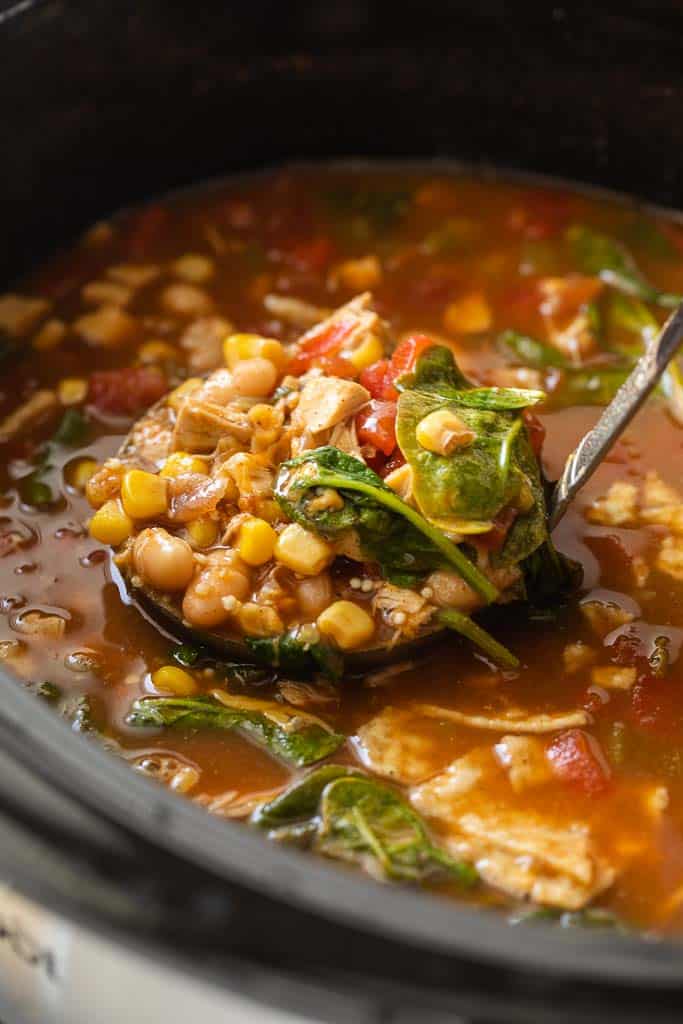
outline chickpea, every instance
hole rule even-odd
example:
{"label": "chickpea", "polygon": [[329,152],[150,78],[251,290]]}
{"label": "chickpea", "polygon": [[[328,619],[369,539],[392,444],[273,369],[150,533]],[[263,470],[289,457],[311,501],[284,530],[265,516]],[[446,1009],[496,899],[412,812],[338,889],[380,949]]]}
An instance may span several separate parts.
{"label": "chickpea", "polygon": [[183,539],[173,536],[159,526],[143,530],[136,538],[133,549],[133,559],[135,570],[144,582],[156,589],[169,592],[185,589],[192,579],[194,568],[194,559],[192,547]]}
{"label": "chickpea", "polygon": [[270,360],[262,357],[255,357],[239,361],[232,371],[233,385],[236,391],[243,396],[258,397],[267,397],[274,390],[278,380],[278,370]]}
{"label": "chickpea", "polygon": [[224,607],[223,598],[233,597],[241,603],[250,595],[251,581],[246,567],[236,556],[232,558],[226,557],[219,561],[215,559],[195,577],[186,590],[182,606],[183,615],[190,624],[203,628],[212,628],[223,624],[232,613]]}
{"label": "chickpea", "polygon": [[330,577],[326,572],[302,579],[296,585],[296,595],[301,612],[306,619],[315,620],[321,612],[333,602],[334,594]]}

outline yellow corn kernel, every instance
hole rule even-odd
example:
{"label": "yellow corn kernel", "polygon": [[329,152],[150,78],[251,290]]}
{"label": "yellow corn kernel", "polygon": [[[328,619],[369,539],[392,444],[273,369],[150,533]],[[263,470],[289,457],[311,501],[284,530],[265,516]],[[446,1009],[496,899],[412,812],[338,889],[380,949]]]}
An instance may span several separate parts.
{"label": "yellow corn kernel", "polygon": [[367,644],[373,637],[375,630],[375,624],[373,619],[364,609],[350,601],[342,600],[335,602],[327,608],[318,616],[317,623],[318,629],[323,635],[331,638],[343,650],[352,650]]}
{"label": "yellow corn kernel", "polygon": [[173,453],[167,457],[159,474],[163,478],[176,477],[181,475],[194,474],[208,475],[208,469],[206,461],[199,457],[186,452],[179,451]]}
{"label": "yellow corn kernel", "polygon": [[251,517],[241,524],[239,531],[237,547],[240,556],[249,566],[260,566],[272,558],[275,545],[278,538],[271,525],[263,519],[255,517]]}
{"label": "yellow corn kernel", "polygon": [[126,513],[119,500],[110,500],[100,507],[90,521],[89,528],[90,535],[99,542],[110,545],[117,546],[133,534],[134,525],[131,519]]}
{"label": "yellow corn kernel", "polygon": [[64,406],[78,405],[85,401],[88,391],[88,383],[86,379],[82,378],[65,378],[59,381],[57,388],[57,393],[60,403]]}
{"label": "yellow corn kernel", "polygon": [[181,697],[191,696],[197,693],[199,688],[193,676],[177,666],[167,665],[154,672],[150,678],[155,691],[171,693]]}
{"label": "yellow corn kernel", "polygon": [[333,281],[339,282],[345,287],[357,292],[375,288],[382,282],[382,269],[379,261],[375,255],[348,260],[336,266],[332,271],[330,275]]}
{"label": "yellow corn kernel", "polygon": [[190,522],[187,526],[187,532],[191,542],[195,547],[206,548],[214,544],[217,539],[219,531],[219,527],[215,520],[208,517],[203,517]]}
{"label": "yellow corn kernel", "polygon": [[141,345],[138,350],[138,362],[144,365],[162,363],[166,361],[173,361],[178,359],[178,351],[174,346],[166,342],[158,340],[152,340]]}
{"label": "yellow corn kernel", "polygon": [[73,487],[80,491],[84,491],[88,482],[100,466],[95,459],[87,458],[83,458],[75,461],[67,470],[67,482]]}
{"label": "yellow corn kernel", "polygon": [[426,450],[443,456],[447,456],[457,449],[471,444],[477,435],[454,413],[450,409],[443,408],[434,411],[423,418],[418,424],[416,430],[416,439],[419,445]]}
{"label": "yellow corn kernel", "polygon": [[467,334],[484,332],[491,328],[493,320],[491,309],[483,293],[478,290],[467,294],[448,305],[445,310],[443,318],[444,327],[449,333],[458,334]]}
{"label": "yellow corn kernel", "polygon": [[125,512],[133,519],[144,519],[153,518],[164,514],[167,509],[167,485],[165,480],[154,474],[140,470],[134,469],[126,472],[123,478],[121,489],[121,498]]}
{"label": "yellow corn kernel", "polygon": [[280,616],[274,607],[266,605],[260,605],[253,603],[245,603],[238,609],[236,615],[239,626],[247,636],[273,636],[284,632],[285,626]]}
{"label": "yellow corn kernel", "polygon": [[290,524],[279,534],[274,549],[274,553],[276,560],[301,575],[316,575],[329,565],[334,558],[334,551],[330,545],[315,534],[307,530],[298,524]]}
{"label": "yellow corn kernel", "polygon": [[379,338],[373,334],[369,334],[361,344],[351,351],[344,353],[346,357],[358,371],[362,370],[383,358],[385,354],[383,345]]}
{"label": "yellow corn kernel", "polygon": [[201,378],[195,377],[191,377],[186,380],[169,394],[167,400],[169,407],[175,411],[179,409],[185,400],[196,388],[202,384]]}
{"label": "yellow corn kernel", "polygon": [[287,360],[284,348],[278,340],[253,334],[234,334],[227,337],[223,343],[224,357],[227,367],[232,370],[240,361],[255,358],[265,358],[274,364],[278,370],[282,370]]}

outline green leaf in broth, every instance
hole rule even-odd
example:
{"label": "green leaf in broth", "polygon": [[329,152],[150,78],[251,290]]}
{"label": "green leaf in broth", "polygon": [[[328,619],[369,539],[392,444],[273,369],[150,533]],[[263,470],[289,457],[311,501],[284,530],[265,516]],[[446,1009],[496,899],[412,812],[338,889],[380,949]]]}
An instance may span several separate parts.
{"label": "green leaf in broth", "polygon": [[439,610],[437,617],[440,624],[465,637],[497,664],[507,669],[514,670],[518,668],[520,663],[518,658],[477,623],[468,616],[453,609],[448,608]]}
{"label": "green leaf in broth", "polygon": [[[528,498],[530,507],[520,513],[499,557],[499,565],[520,561],[547,537],[545,503],[539,468],[520,417],[520,410],[545,398],[544,392],[499,388],[475,388],[470,386],[457,367],[449,349],[436,345],[420,357],[414,374],[400,378],[397,423],[397,441],[412,471],[413,494],[420,510],[429,521],[454,532],[468,533],[468,524],[481,524],[480,533],[491,529],[494,519],[508,506],[521,502],[522,493]],[[423,448],[417,440],[417,428],[424,418],[439,409],[450,409],[474,433],[473,442],[449,455],[441,455]]]}
{"label": "green leaf in broth", "polygon": [[290,786],[271,800],[259,806],[254,812],[251,819],[253,823],[265,828],[275,828],[296,823],[316,815],[324,788],[333,780],[348,776],[364,777],[360,771],[345,765],[329,764],[313,770]]}
{"label": "green leaf in broth", "polygon": [[[331,446],[326,446],[310,451],[281,465],[274,490],[276,500],[288,518],[328,538],[334,538],[353,528],[357,532],[362,548],[390,574],[419,574],[439,565],[450,564],[488,603],[497,597],[497,590],[457,546],[437,528],[393,492],[378,475],[358,459]],[[310,492],[320,487],[335,489],[345,502],[340,509],[312,510]]]}
{"label": "green leaf in broth", "polygon": [[256,658],[261,662],[271,666],[283,674],[295,677],[304,677],[319,672],[331,679],[338,680],[343,676],[344,668],[343,656],[337,651],[317,638],[312,639],[306,626],[294,628],[282,634],[269,637],[247,637],[245,642]]}
{"label": "green leaf in broth", "polygon": [[497,340],[497,345],[511,361],[519,365],[538,369],[557,368],[564,368],[568,366],[567,360],[556,348],[542,341],[509,329],[501,333]]}
{"label": "green leaf in broth", "polygon": [[305,766],[325,758],[339,748],[345,738],[314,716],[275,702],[229,694],[223,691],[214,691],[221,695],[219,700],[214,696],[188,697],[152,697],[138,699],[134,702],[126,719],[127,724],[137,727],[180,728],[191,730],[210,728],[240,731],[266,747],[271,753],[296,766]]}
{"label": "green leaf in broth", "polygon": [[584,273],[597,276],[613,287],[636,298],[668,308],[674,308],[683,297],[661,291],[648,282],[639,270],[628,249],[619,241],[607,235],[597,232],[583,224],[574,224],[568,228],[566,236],[579,269]]}

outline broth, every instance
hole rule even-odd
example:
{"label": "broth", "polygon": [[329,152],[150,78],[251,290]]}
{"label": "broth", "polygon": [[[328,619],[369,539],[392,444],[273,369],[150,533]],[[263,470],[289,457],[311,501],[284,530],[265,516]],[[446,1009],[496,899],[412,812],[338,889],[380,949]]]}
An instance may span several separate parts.
{"label": "broth", "polygon": [[[3,420],[0,592],[0,651],[7,666],[83,731],[108,739],[114,753],[222,815],[242,818],[297,777],[301,772],[240,732],[207,728],[141,729],[125,721],[135,700],[155,692],[150,675],[172,661],[170,642],[123,600],[104,548],[89,535],[83,458],[102,462],[116,453],[136,414],[187,377],[212,369],[199,363],[186,331],[197,318],[219,317],[230,323],[222,329],[294,342],[305,328],[275,314],[266,296],[290,297],[320,309],[335,308],[368,288],[394,339],[416,330],[451,348],[463,372],[482,384],[546,388],[550,397],[537,413],[546,431],[542,462],[548,479],[556,479],[566,455],[592,423],[648,334],[667,313],[652,291],[641,306],[617,287],[599,282],[596,252],[582,254],[576,225],[612,240],[663,293],[683,292],[683,230],[677,222],[615,201],[569,190],[425,170],[296,168],[183,193],[103,222],[17,289],[45,305],[0,299],[0,324],[8,353],[0,393],[0,416],[8,417],[47,391],[44,407],[15,431]],[[619,921],[656,932],[677,932],[683,924],[683,695],[679,654],[683,631],[683,495],[683,447],[675,377],[641,412],[555,532],[558,549],[581,563],[585,575],[579,593],[543,608],[502,607],[488,620],[490,631],[522,660],[519,671],[503,671],[457,636],[440,640],[399,670],[293,688],[291,681],[227,679],[208,662],[188,667],[203,695],[222,684],[236,694],[289,701],[351,739],[330,757],[335,764],[354,765],[414,800],[436,842],[446,844],[454,857],[495,866],[474,889],[431,875],[427,882],[449,896],[498,906],[515,915],[547,905],[552,915],[594,906],[593,922]],[[432,781],[460,759],[458,772],[476,770],[478,783],[441,813]],[[535,733],[514,724],[532,716],[584,711],[584,723]],[[509,720],[498,728],[449,719],[448,712]],[[96,386],[94,374],[133,366],[147,369]],[[590,283],[583,299],[557,285],[568,280],[574,288]],[[109,315],[82,322],[105,306]],[[524,339],[546,343],[531,352]],[[453,836],[449,814],[461,822]],[[527,846],[536,828],[539,846]]]}

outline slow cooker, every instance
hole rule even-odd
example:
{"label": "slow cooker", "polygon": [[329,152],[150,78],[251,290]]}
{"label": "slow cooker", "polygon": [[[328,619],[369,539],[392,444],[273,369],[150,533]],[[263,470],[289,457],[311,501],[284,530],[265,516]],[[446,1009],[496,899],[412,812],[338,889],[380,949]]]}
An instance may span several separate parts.
{"label": "slow cooker", "polygon": [[[451,158],[538,172],[623,190],[672,207],[683,205],[683,13],[677,3],[547,5],[537,10],[485,0],[474,6],[450,2],[391,5],[383,2],[172,4],[156,1],[11,0],[0,4],[0,64],[2,79],[2,279],[6,285],[94,219],[118,207],[201,179],[293,160],[334,157]],[[511,928],[494,915],[442,904],[426,894],[380,885],[299,853],[274,847],[238,825],[226,824],[149,782],[79,735],[3,671],[0,714],[0,1017],[8,1023],[152,1021],[381,1022],[679,1021],[683,1012],[683,951],[674,943],[589,931],[557,931],[541,925]]]}

